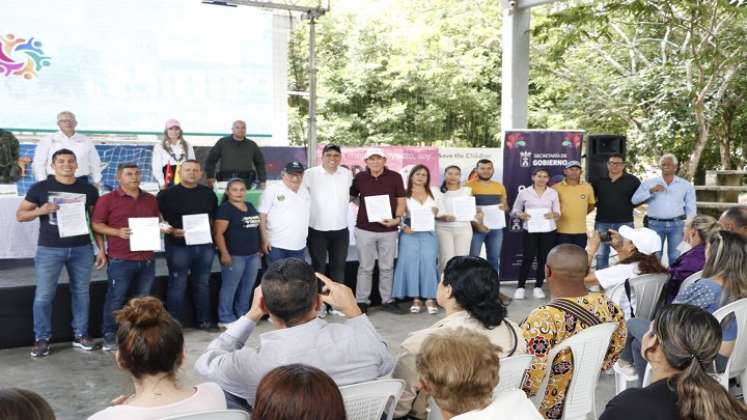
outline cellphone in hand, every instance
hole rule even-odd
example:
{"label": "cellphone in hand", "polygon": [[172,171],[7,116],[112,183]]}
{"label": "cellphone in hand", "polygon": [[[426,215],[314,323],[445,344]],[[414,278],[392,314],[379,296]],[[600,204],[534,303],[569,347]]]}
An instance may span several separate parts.
{"label": "cellphone in hand", "polygon": [[611,240],[611,236],[609,231],[600,231],[599,233],[600,241],[605,243],[609,243]]}

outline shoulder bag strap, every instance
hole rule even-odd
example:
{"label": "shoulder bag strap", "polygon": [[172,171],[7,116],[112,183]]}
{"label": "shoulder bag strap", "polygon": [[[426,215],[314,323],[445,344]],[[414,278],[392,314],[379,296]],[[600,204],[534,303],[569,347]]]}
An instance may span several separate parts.
{"label": "shoulder bag strap", "polygon": [[625,279],[624,284],[624,288],[630,307],[630,314],[631,318],[635,318],[635,316],[632,301],[632,293],[631,286],[629,280],[630,279]]}
{"label": "shoulder bag strap", "polygon": [[504,321],[511,334],[513,338],[513,347],[509,353],[504,357],[509,357],[513,355],[514,355],[518,345],[518,337],[517,333],[514,328],[511,324],[505,321]]}
{"label": "shoulder bag strap", "polygon": [[574,302],[563,299],[557,299],[546,306],[549,306],[571,314],[589,326],[601,324],[602,322],[598,317],[583,307]]}

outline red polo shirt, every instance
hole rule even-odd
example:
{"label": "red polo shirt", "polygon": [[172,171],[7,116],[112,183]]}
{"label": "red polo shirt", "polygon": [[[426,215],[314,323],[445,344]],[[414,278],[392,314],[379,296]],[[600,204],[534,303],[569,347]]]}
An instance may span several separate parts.
{"label": "red polo shirt", "polygon": [[[157,200],[154,196],[141,190],[137,199],[125,193],[119,186],[117,189],[100,197],[94,208],[93,217],[93,223],[104,224],[112,228],[119,229],[123,227],[128,227],[128,218],[143,217],[159,217],[159,209]],[[109,256],[117,259],[137,261],[154,259],[154,252],[148,251],[130,251],[129,240],[123,239],[117,236],[107,236]]]}

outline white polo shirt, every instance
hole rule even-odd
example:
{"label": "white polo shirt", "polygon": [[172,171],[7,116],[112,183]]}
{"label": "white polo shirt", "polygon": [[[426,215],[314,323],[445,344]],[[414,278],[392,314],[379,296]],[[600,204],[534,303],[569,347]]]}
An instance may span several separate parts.
{"label": "white polo shirt", "polygon": [[52,164],[52,157],[55,152],[64,148],[71,150],[75,154],[78,167],[74,176],[78,177],[90,175],[95,183],[101,182],[102,176],[101,159],[92,141],[87,137],[78,133],[74,133],[70,138],[60,131],[57,132],[45,137],[37,143],[33,158],[32,167],[34,176],[37,181],[42,181],[46,179],[48,175],[54,174],[54,170]]}
{"label": "white polo shirt", "polygon": [[350,200],[350,189],[353,177],[351,171],[341,166],[338,167],[335,173],[330,173],[320,165],[306,170],[302,187],[308,189],[311,199],[311,210],[310,227],[319,231],[337,231],[347,228],[348,205]]}
{"label": "white polo shirt", "polygon": [[258,212],[267,215],[267,227],[270,246],[288,250],[300,250],[305,248],[309,225],[311,199],[307,189],[300,187],[296,193],[281,182],[269,184],[262,194]]}

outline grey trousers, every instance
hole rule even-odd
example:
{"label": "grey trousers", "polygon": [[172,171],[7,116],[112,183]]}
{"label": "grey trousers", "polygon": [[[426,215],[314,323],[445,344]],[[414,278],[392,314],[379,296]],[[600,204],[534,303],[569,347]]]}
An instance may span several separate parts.
{"label": "grey trousers", "polygon": [[373,232],[356,228],[355,237],[358,253],[359,265],[357,275],[356,298],[359,303],[370,303],[369,298],[371,294],[373,271],[377,259],[379,267],[379,291],[383,304],[392,302],[392,293],[394,261],[397,245],[398,232]]}

